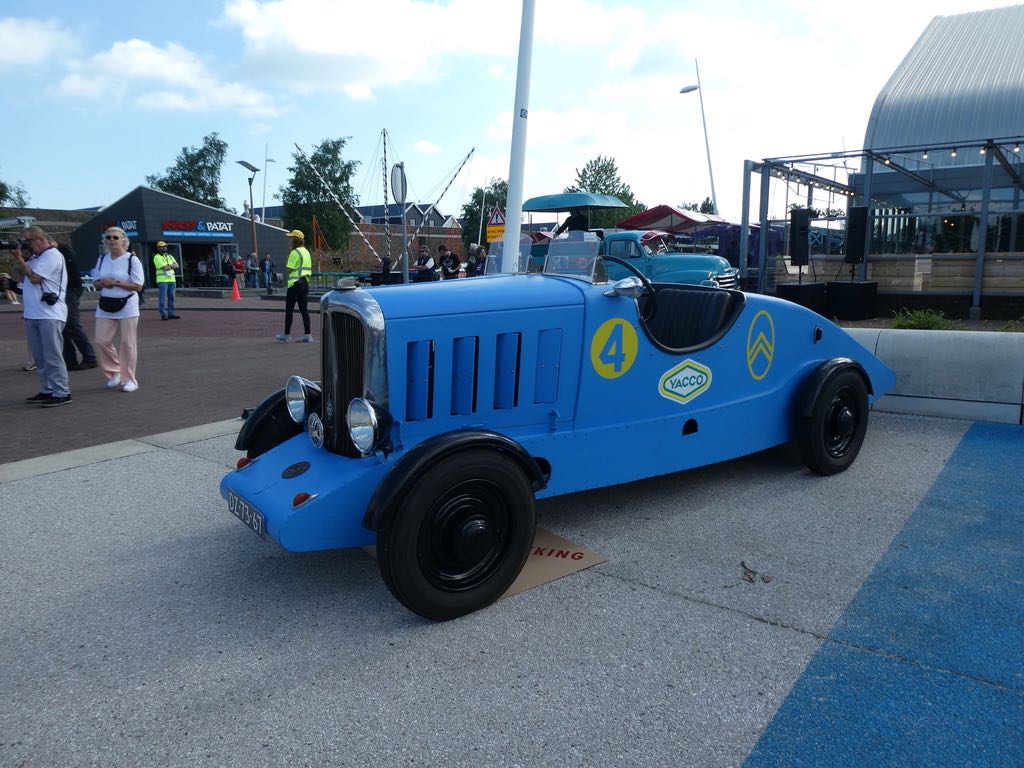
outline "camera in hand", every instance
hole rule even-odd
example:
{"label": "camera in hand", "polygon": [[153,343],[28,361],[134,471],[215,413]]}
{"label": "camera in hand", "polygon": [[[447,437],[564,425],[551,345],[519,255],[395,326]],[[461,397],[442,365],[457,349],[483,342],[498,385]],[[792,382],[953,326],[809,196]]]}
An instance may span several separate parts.
{"label": "camera in hand", "polygon": [[53,292],[46,291],[41,294],[41,300],[48,305],[52,306],[56,304],[58,300],[58,295]]}
{"label": "camera in hand", "polygon": [[20,248],[26,249],[30,248],[30,242],[27,240],[0,240],[0,250],[16,250]]}

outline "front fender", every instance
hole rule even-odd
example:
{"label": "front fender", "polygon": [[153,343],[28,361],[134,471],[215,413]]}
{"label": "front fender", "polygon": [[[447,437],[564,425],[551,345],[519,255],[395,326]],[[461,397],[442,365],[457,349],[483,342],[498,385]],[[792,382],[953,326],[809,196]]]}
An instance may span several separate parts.
{"label": "front fender", "polygon": [[303,427],[292,420],[288,412],[285,400],[285,391],[284,387],[270,395],[249,413],[239,432],[235,445],[236,450],[245,451],[250,458],[255,458],[303,431]]}
{"label": "front fender", "polygon": [[467,429],[438,435],[421,443],[407,453],[397,462],[377,488],[367,508],[362,524],[366,529],[376,531],[387,527],[400,499],[407,493],[416,479],[447,455],[471,448],[488,448],[506,454],[515,460],[527,475],[535,492],[545,487],[549,476],[519,443],[501,434],[485,430]]}

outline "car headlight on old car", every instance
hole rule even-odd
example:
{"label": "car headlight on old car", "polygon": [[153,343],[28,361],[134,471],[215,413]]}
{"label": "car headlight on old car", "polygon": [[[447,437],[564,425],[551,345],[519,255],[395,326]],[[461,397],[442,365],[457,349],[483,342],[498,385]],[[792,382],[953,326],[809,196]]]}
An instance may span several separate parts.
{"label": "car headlight on old car", "polygon": [[292,376],[288,379],[285,389],[285,398],[288,411],[292,420],[299,424],[305,424],[307,414],[318,407],[321,394],[320,387],[315,383],[298,376]]}
{"label": "car headlight on old car", "polygon": [[377,444],[380,433],[380,425],[376,410],[370,402],[363,398],[355,398],[349,404],[346,416],[346,422],[350,438],[358,451],[364,456],[371,454]]}

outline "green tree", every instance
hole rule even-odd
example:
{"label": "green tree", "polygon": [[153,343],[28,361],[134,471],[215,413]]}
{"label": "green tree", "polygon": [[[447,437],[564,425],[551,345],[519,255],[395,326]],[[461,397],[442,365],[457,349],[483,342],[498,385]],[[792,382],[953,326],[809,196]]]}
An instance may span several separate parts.
{"label": "green tree", "polygon": [[[473,190],[470,200],[463,206],[461,216],[463,227],[462,239],[467,251],[472,243],[486,242],[486,228],[487,220],[491,212],[496,205],[505,213],[507,209],[508,183],[505,179],[492,179],[486,188],[478,187]],[[482,236],[480,225],[483,220]]]}
{"label": "green tree", "polygon": [[184,147],[173,165],[169,167],[163,175],[153,175],[145,177],[147,184],[163,191],[210,206],[225,210],[230,210],[220,195],[220,175],[228,145],[214,132],[204,137],[202,147]]}
{"label": "green tree", "polygon": [[710,197],[706,197],[701,203],[686,203],[679,206],[681,210],[685,210],[697,212],[704,214],[714,214],[714,207]]}
{"label": "green tree", "polygon": [[22,208],[29,206],[29,199],[25,189],[21,184],[6,183],[0,179],[0,205],[10,205],[11,207]]}
{"label": "green tree", "polygon": [[591,228],[610,227],[627,218],[648,208],[636,199],[630,187],[621,180],[614,158],[600,155],[595,159],[588,161],[582,170],[576,169],[576,184],[564,189],[565,193],[578,192],[586,192],[616,196],[627,205],[627,209],[594,210],[590,212],[590,224]]}
{"label": "green tree", "polygon": [[[351,179],[358,165],[358,161],[347,161],[342,158],[342,151],[348,142],[347,138],[325,139],[309,154],[310,164],[298,153],[293,153],[294,166],[289,167],[292,177],[287,186],[280,188],[280,195],[283,205],[283,224],[286,229],[299,229],[308,234],[314,215],[328,244],[334,249],[346,249],[353,227],[335,200],[333,194],[347,207],[349,214],[354,217],[358,199],[351,186]],[[314,171],[313,166],[326,183],[327,188]]]}

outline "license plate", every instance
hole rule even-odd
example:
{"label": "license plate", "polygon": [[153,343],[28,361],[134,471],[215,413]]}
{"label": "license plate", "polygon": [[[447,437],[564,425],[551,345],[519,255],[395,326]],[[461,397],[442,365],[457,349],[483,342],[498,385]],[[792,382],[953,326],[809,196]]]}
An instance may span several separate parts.
{"label": "license plate", "polygon": [[248,527],[261,537],[265,537],[266,533],[264,517],[256,508],[237,495],[233,490],[229,490],[228,495],[228,503],[229,511]]}

